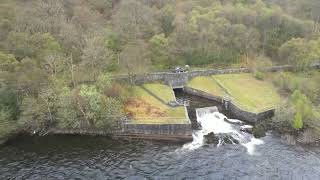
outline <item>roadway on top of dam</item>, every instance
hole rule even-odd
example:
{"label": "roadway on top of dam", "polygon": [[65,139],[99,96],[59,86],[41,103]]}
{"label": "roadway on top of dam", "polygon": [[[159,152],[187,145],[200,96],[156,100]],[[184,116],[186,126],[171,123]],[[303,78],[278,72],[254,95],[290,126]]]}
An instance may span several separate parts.
{"label": "roadway on top of dam", "polygon": [[[157,81],[161,81],[170,86],[173,88],[182,88],[186,85],[189,80],[195,77],[200,76],[207,76],[219,74],[230,74],[245,73],[249,73],[253,71],[253,69],[247,68],[233,68],[231,69],[217,69],[199,70],[189,71],[177,73],[171,72],[158,72],[142,74],[122,75],[114,75],[113,74],[112,79],[117,80],[128,80],[136,84],[141,84],[153,82]],[[284,71],[288,71],[293,70],[300,67],[298,67],[293,65],[284,65],[280,66],[274,66],[265,68],[265,71],[270,72]],[[320,63],[315,63],[311,65],[310,64],[309,68],[314,69],[319,69],[320,67]]]}

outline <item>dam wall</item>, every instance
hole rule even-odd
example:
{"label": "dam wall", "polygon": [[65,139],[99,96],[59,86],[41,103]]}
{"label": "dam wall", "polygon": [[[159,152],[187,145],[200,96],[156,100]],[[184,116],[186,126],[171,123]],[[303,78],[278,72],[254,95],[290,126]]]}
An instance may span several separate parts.
{"label": "dam wall", "polygon": [[[146,83],[148,83],[160,81],[174,88],[181,88],[185,86],[189,80],[195,77],[200,76],[208,76],[222,74],[228,74],[249,73],[253,71],[253,70],[249,68],[233,68],[229,69],[225,69],[217,70],[219,69],[200,70],[183,72],[179,73],[167,72],[160,72],[144,74],[135,74],[130,76],[126,75],[121,75],[113,76],[112,79],[121,81],[128,81],[136,84],[139,85]],[[291,65],[283,65],[281,66],[276,66],[268,67],[265,69],[267,72],[290,71],[295,70],[293,69],[299,68],[298,67]],[[315,69],[319,69],[320,67],[320,63],[317,63],[312,65],[308,68]]]}
{"label": "dam wall", "polygon": [[191,124],[124,124],[124,129],[126,133],[140,134],[144,134],[144,135],[148,134],[153,135],[155,134],[160,135],[175,135],[188,136],[192,135],[192,131]]}

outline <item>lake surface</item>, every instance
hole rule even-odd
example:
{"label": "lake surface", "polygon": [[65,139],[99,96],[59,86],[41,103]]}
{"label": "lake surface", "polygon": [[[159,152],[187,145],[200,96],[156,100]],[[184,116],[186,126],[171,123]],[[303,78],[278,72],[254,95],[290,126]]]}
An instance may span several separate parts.
{"label": "lake surface", "polygon": [[56,136],[40,137],[22,137],[7,145],[0,148],[0,179],[119,179],[210,179],[307,179],[314,180],[320,178],[320,151],[316,148],[304,148],[300,146],[285,145],[279,138],[269,135],[261,139],[264,143],[256,146],[253,154],[249,154],[245,146],[239,145],[224,145],[217,147],[214,145],[207,145],[194,150],[188,150],[182,149],[183,144],[175,144],[162,142],[140,141],[116,141],[103,137]]}

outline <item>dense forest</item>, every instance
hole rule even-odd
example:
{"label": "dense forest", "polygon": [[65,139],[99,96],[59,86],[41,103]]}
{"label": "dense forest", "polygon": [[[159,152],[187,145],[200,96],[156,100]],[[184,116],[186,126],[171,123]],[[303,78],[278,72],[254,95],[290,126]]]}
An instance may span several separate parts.
{"label": "dense forest", "polygon": [[[179,65],[183,66],[187,64],[192,68],[255,67],[271,65],[289,64],[305,66],[317,61],[320,56],[320,1],[316,0],[0,0],[0,136],[4,136],[19,129],[23,129],[29,132],[42,132],[53,126],[61,128],[87,128],[112,129],[116,127],[124,113],[122,107],[130,93],[130,85],[114,83],[111,76],[121,74],[139,74],[154,71],[165,71]],[[288,88],[295,100],[300,97],[314,106],[318,106],[317,95],[320,89],[316,82],[311,94],[301,93],[304,89]],[[282,81],[290,75],[282,75]],[[302,114],[296,116],[301,122]]]}

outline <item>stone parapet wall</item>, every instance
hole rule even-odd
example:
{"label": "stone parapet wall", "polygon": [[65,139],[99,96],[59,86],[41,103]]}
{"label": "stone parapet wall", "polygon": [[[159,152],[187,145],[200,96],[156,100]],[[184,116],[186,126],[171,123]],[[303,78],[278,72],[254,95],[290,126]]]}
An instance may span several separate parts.
{"label": "stone parapet wall", "polygon": [[[141,84],[159,81],[164,82],[168,85],[174,87],[183,87],[189,80],[190,79],[199,76],[207,76],[219,74],[229,74],[242,73],[246,73],[250,72],[250,69],[246,68],[237,68],[239,69],[234,69],[214,70],[192,71],[191,71],[179,73],[161,72],[157,73],[152,73],[141,75],[135,75],[131,77],[131,81],[135,82],[137,84]],[[130,80],[128,76],[118,76],[120,77],[114,79],[126,79]]]}
{"label": "stone parapet wall", "polygon": [[[159,81],[164,82],[168,85],[174,87],[182,87],[191,79],[198,76],[207,76],[221,74],[228,74],[249,73],[253,71],[249,68],[234,68],[232,69],[223,69],[219,70],[215,69],[205,70],[190,71],[179,73],[165,72],[161,72],[144,74],[128,76],[129,75],[120,75],[114,76],[111,78],[118,80],[122,80],[134,82],[134,83],[139,85],[140,84],[149,83]],[[285,71],[289,71],[293,70],[298,67],[291,65],[283,65],[281,66],[274,66],[267,68],[266,67],[266,71],[271,72]],[[315,69],[320,68],[320,64],[318,63],[312,65],[309,67]]]}

